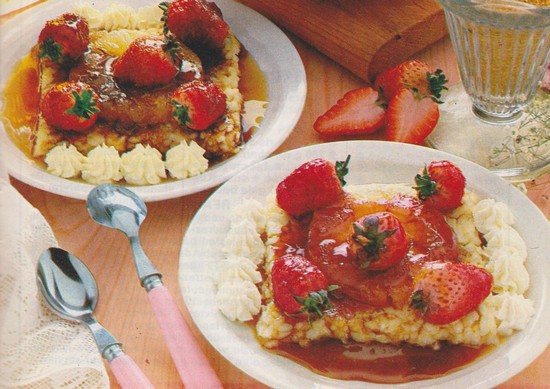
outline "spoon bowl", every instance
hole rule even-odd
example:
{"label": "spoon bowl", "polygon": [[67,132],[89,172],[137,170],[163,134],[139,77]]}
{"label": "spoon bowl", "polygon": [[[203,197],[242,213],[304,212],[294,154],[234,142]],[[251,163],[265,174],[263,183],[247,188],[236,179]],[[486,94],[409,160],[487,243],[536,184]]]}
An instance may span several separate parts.
{"label": "spoon bowl", "polygon": [[137,235],[139,226],[145,219],[147,215],[147,209],[145,204],[140,197],[130,190],[126,188],[109,184],[103,184],[95,187],[89,194],[87,201],[87,208],[90,215],[96,222],[104,226],[117,229],[129,236]]}
{"label": "spoon bowl", "polygon": [[105,357],[112,355],[107,350],[113,347],[113,350],[120,349],[120,345],[111,334],[97,323],[93,315],[94,310],[98,300],[98,290],[96,282],[91,272],[76,256],[60,248],[50,248],[43,252],[39,259],[37,269],[37,282],[40,290],[53,311],[62,317],[69,320],[83,322],[91,329],[101,354]]}
{"label": "spoon bowl", "polygon": [[55,248],[50,248],[47,252],[43,253],[38,263],[37,272],[37,277],[39,288],[52,309],[60,316],[68,320],[78,321],[82,321],[87,317],[92,315],[98,300],[98,290],[96,282],[93,276],[87,267],[74,256],[61,249]]}
{"label": "spoon bowl", "polygon": [[117,380],[123,388],[153,388],[152,384],[131,358],[122,351],[122,345],[102,326],[96,320],[93,315],[98,299],[98,288],[94,277],[87,267],[75,256],[59,248],[50,248],[43,252],[39,259],[37,269],[37,284],[42,294],[53,311],[60,316],[68,320],[81,322],[87,325],[91,332],[101,354],[108,362]]}
{"label": "spoon bowl", "polygon": [[91,190],[88,196],[87,203],[87,210],[93,220],[102,225],[107,227],[116,229],[124,233],[130,241],[138,276],[143,286],[148,290],[157,285],[160,280],[160,274],[153,265],[146,255],[142,248],[139,238],[139,228],[141,224],[145,219],[147,214],[147,209],[145,204],[140,197],[130,190],[126,188],[110,184],[102,184]]}

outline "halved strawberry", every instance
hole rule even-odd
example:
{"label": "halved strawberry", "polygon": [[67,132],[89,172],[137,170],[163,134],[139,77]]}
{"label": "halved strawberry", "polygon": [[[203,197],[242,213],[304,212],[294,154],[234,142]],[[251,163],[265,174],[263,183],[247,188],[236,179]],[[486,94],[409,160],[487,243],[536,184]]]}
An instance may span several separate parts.
{"label": "halved strawberry", "polygon": [[76,60],[88,49],[89,39],[89,27],[86,20],[72,13],[66,13],[53,20],[48,20],[40,33],[38,38],[39,48],[39,56],[42,58],[48,58],[52,61],[62,63],[68,60]]}
{"label": "halved strawberry", "polygon": [[429,262],[424,265],[415,276],[413,282],[413,290],[410,302],[412,308],[418,310],[424,319],[432,324],[441,325],[448,324],[463,317],[478,307],[481,302],[488,296],[491,291],[493,279],[492,274],[482,268],[469,264],[457,262]]}
{"label": "halved strawberry", "polygon": [[429,97],[425,97],[409,89],[400,89],[393,97],[390,101],[386,114],[386,135],[388,140],[414,144],[422,144],[426,138],[434,129],[439,119],[439,111],[438,104]]}
{"label": "halved strawberry", "polygon": [[161,37],[153,36],[155,37],[141,37],[136,39],[130,44],[126,50],[113,64],[113,74],[119,81],[142,87],[159,86],[167,84],[174,79],[178,72],[175,59],[171,52],[173,48],[172,44]]}
{"label": "halved strawberry", "polygon": [[433,161],[418,174],[415,176],[416,187],[414,187],[418,194],[419,199],[423,201],[430,206],[444,212],[452,210],[460,206],[465,189],[465,178],[461,170],[455,165],[449,161],[444,160],[440,161]]}
{"label": "halved strawberry", "polygon": [[421,61],[413,59],[404,62],[379,74],[376,79],[374,84],[374,88],[379,91],[390,101],[400,89],[409,89],[417,91],[421,96],[431,96],[436,100],[440,99],[442,91],[448,89],[443,85],[448,82],[442,70],[438,69],[435,73],[430,73],[429,65]]}
{"label": "halved strawberry", "polygon": [[380,99],[379,93],[369,86],[349,91],[334,105],[326,112],[317,118],[313,125],[314,129],[321,134],[334,135],[344,135],[367,134],[371,133],[381,128],[384,123],[385,109],[383,102]]}
{"label": "halved strawberry", "polygon": [[353,226],[354,232],[353,238],[362,248],[356,252],[356,262],[361,269],[365,269],[373,271],[385,270],[400,262],[405,256],[409,247],[409,243],[403,226],[397,217],[388,212],[380,212],[367,215],[356,221]]}
{"label": "halved strawberry", "polygon": [[345,182],[343,178],[347,173],[350,156],[344,161],[340,161],[335,164],[320,158],[309,161],[305,163],[296,169],[282,181],[278,185],[276,189],[276,197],[279,207],[292,216],[298,217],[304,214],[329,205],[343,198],[344,196],[343,186]]}
{"label": "halved strawberry", "polygon": [[205,130],[226,112],[226,103],[227,97],[220,87],[213,83],[208,81],[195,80],[190,82],[183,84],[173,92],[171,102],[173,115],[180,125],[196,130]]}
{"label": "halved strawberry", "polygon": [[334,286],[329,286],[326,278],[319,268],[301,255],[288,254],[279,258],[274,262],[271,273],[274,303],[285,313],[290,315],[299,314],[305,314],[310,318],[313,316],[322,317],[325,310],[331,307],[328,293],[337,288]]}

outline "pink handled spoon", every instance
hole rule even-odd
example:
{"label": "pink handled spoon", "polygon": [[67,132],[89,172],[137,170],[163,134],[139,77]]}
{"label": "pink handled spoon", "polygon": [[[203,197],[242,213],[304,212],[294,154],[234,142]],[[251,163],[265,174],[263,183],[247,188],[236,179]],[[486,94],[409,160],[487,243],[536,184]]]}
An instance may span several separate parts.
{"label": "pink handled spoon", "polygon": [[94,319],[93,312],[98,300],[98,290],[96,282],[90,271],[77,257],[66,251],[58,248],[50,248],[43,252],[39,259],[37,269],[37,283],[39,288],[52,310],[60,316],[66,319],[85,323],[91,331],[101,354],[108,362],[111,370],[121,387],[125,389],[150,389],[154,388],[152,384],[132,358],[123,352],[121,344],[102,326]]}
{"label": "pink handled spoon", "polygon": [[134,261],[140,282],[148,293],[148,297],[180,377],[186,388],[222,388],[220,381],[199,346],[176,304],[170,292],[162,283],[161,276],[144,252],[139,239],[139,228],[146,216],[147,210],[143,201],[133,192],[126,188],[110,184],[102,184],[91,190],[87,199],[87,208],[90,215],[96,222],[107,227],[116,229],[122,232],[128,237],[133,253]]}

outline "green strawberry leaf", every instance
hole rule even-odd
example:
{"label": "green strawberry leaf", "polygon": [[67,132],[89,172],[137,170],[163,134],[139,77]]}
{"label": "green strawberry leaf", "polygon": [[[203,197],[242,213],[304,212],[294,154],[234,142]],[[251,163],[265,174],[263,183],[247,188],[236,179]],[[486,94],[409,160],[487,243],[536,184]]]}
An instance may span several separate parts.
{"label": "green strawberry leaf", "polygon": [[84,88],[80,94],[75,91],[71,92],[75,101],[74,106],[70,109],[65,112],[68,114],[73,114],[81,118],[89,119],[96,113],[100,110],[97,108],[98,100],[93,98],[93,91]]}

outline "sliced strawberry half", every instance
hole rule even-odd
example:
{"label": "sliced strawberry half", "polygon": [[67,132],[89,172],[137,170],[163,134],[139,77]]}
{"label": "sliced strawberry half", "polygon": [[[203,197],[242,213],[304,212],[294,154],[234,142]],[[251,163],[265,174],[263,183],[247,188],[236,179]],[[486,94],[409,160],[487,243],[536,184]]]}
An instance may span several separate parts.
{"label": "sliced strawberry half", "polygon": [[441,325],[448,324],[463,317],[477,308],[482,301],[488,296],[491,291],[493,280],[492,274],[482,268],[469,264],[457,262],[432,262],[424,265],[413,281],[413,290],[410,303],[411,308],[418,310],[424,319],[432,324]]}
{"label": "sliced strawberry half", "polygon": [[386,135],[388,140],[414,144],[422,144],[426,138],[434,129],[439,119],[439,111],[438,104],[432,98],[423,96],[409,89],[400,89],[390,101],[386,114]]}
{"label": "sliced strawberry half", "polygon": [[316,120],[313,126],[318,133],[330,135],[346,135],[369,134],[384,126],[385,108],[378,92],[369,86],[349,91],[333,106]]}

